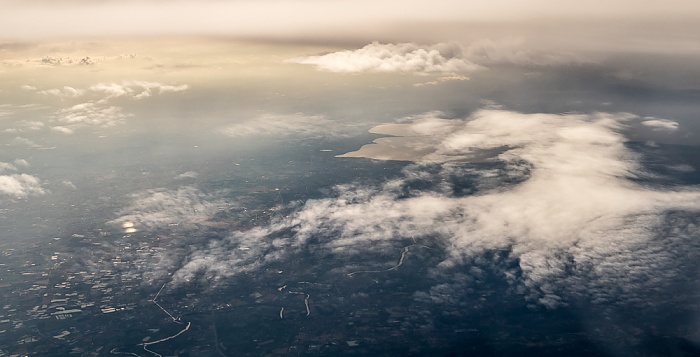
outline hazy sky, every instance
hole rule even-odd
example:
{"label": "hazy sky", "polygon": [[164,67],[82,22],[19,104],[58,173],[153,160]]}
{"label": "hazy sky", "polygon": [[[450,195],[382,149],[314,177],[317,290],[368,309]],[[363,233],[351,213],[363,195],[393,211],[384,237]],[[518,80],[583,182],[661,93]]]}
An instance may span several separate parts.
{"label": "hazy sky", "polygon": [[452,0],[416,1],[381,0],[377,1],[360,0],[238,1],[42,1],[1,0],[0,37],[8,40],[168,34],[204,34],[295,41],[354,43],[360,44],[375,40],[396,42],[407,41],[439,42],[444,41],[463,41],[499,37],[518,37],[532,42],[568,48],[607,49],[625,48],[651,50],[695,51],[699,49],[695,36],[699,31],[700,2],[680,0],[635,2],[627,0],[619,1],[596,0],[592,1],[499,0],[486,2],[469,2]]}

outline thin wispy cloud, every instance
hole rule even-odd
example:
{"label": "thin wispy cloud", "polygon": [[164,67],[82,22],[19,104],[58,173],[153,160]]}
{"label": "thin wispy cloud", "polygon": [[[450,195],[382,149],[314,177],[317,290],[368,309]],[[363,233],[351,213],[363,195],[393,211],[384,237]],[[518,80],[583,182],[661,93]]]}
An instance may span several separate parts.
{"label": "thin wispy cloud", "polygon": [[9,145],[18,146],[25,146],[33,148],[39,148],[42,146],[29,139],[24,137],[17,136],[9,142]]}
{"label": "thin wispy cloud", "polygon": [[121,83],[101,83],[94,85],[89,88],[91,91],[104,93],[106,95],[105,99],[127,96],[137,99],[141,99],[149,97],[153,94],[160,94],[168,92],[179,92],[187,90],[189,86],[185,84],[181,85],[167,85],[156,82],[140,81],[125,81]]}
{"label": "thin wispy cloud", "polygon": [[88,102],[77,104],[70,107],[57,111],[55,117],[56,121],[66,124],[85,124],[108,127],[123,123],[130,114],[125,114],[120,107],[114,106],[107,106],[94,102]]}
{"label": "thin wispy cloud", "polygon": [[440,77],[435,80],[433,80],[425,82],[415,83],[414,86],[417,87],[433,85],[437,85],[443,83],[451,81],[462,81],[469,80],[469,78],[465,76],[461,75],[453,75],[449,76],[444,76]]}
{"label": "thin wispy cloud", "polygon": [[99,98],[90,100],[57,110],[53,116],[53,122],[61,124],[50,127],[52,131],[64,134],[73,134],[77,128],[86,125],[106,127],[110,127],[124,123],[132,114],[124,111],[122,107],[110,104],[114,98],[123,97],[128,97],[138,100],[165,93],[181,92],[188,89],[189,85],[170,85],[154,82],[130,80],[119,83],[100,83],[93,85],[86,89],[78,89],[66,86],[61,89],[54,89],[42,90],[37,93],[53,95],[63,98],[76,98],[86,96],[90,94],[99,96]]}
{"label": "thin wispy cloud", "polygon": [[309,115],[301,113],[284,114],[272,113],[267,113],[218,129],[219,133],[233,138],[263,136],[288,137],[296,136],[305,137],[312,137],[345,136],[352,132],[353,126],[346,123],[335,122],[322,115]]}
{"label": "thin wispy cloud", "polygon": [[642,122],[642,125],[649,127],[656,130],[674,131],[678,129],[679,125],[677,122],[665,119],[657,119],[656,118],[652,119],[646,120]]}
{"label": "thin wispy cloud", "polygon": [[140,230],[151,230],[177,225],[179,229],[195,227],[199,223],[203,223],[223,205],[215,200],[191,186],[185,186],[175,190],[155,189],[130,195],[131,203],[116,213],[119,217],[107,223],[121,226],[127,222],[132,223],[134,228]]}
{"label": "thin wispy cloud", "polygon": [[74,129],[64,126],[54,126],[50,128],[52,129],[51,130],[56,132],[69,135],[74,133],[75,132]]}
{"label": "thin wispy cloud", "polygon": [[83,95],[85,92],[84,90],[76,89],[69,86],[65,86],[61,89],[57,89],[57,88],[39,91],[38,93],[42,94],[51,95],[64,98],[75,98]]}
{"label": "thin wispy cloud", "polygon": [[181,174],[177,176],[176,175],[176,179],[195,179],[200,175],[196,172],[192,171],[188,171],[186,172]]}
{"label": "thin wispy cloud", "polygon": [[16,171],[17,169],[13,164],[4,162],[0,162],[0,172],[5,171]]}

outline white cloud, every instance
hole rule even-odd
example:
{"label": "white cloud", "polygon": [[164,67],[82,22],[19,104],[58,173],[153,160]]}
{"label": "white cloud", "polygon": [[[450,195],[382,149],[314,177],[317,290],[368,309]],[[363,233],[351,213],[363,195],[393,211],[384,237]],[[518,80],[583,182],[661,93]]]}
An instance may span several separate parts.
{"label": "white cloud", "polygon": [[654,118],[652,119],[646,120],[642,122],[642,125],[650,127],[656,130],[663,130],[674,131],[678,129],[679,125],[677,122],[665,119],[660,119]]}
{"label": "white cloud", "polygon": [[675,171],[680,172],[687,173],[696,171],[694,167],[690,165],[684,164],[678,164],[680,165],[675,165],[667,166],[667,168]]}
{"label": "white cloud", "polygon": [[26,174],[14,174],[12,175],[0,175],[0,194],[11,196],[20,199],[32,195],[40,195],[45,193],[44,189],[41,186],[40,180],[34,176]]}
{"label": "white cloud", "polygon": [[90,91],[101,92],[107,95],[107,98],[117,97],[132,94],[134,90],[126,86],[115,83],[101,83],[90,86]]}
{"label": "white cloud", "polygon": [[107,95],[106,99],[124,96],[130,96],[135,99],[141,99],[149,97],[155,92],[159,94],[170,92],[179,92],[187,90],[190,87],[186,84],[182,85],[167,85],[156,82],[140,81],[132,80],[134,81],[125,81],[121,83],[101,83],[91,86],[90,90],[97,92],[101,92]]}
{"label": "white cloud", "polygon": [[[67,108],[59,110],[54,117],[60,122],[68,124],[84,124],[97,125],[107,127],[116,125],[122,123],[130,114],[123,113],[121,107],[109,106],[93,102],[87,102],[85,103],[77,104]],[[63,130],[64,134],[67,131]]]}
{"label": "white cloud", "polygon": [[54,126],[50,129],[52,130],[60,133],[67,134],[69,135],[74,133],[75,131],[72,129],[68,127],[62,126]]}
{"label": "white cloud", "polygon": [[18,159],[14,160],[15,165],[23,167],[29,167],[30,165],[28,161],[24,159]]}
{"label": "white cloud", "polygon": [[4,162],[0,162],[0,172],[5,171],[15,171],[18,169],[12,164]]}
{"label": "white cloud", "polygon": [[237,232],[223,240],[212,240],[204,248],[193,251],[188,257],[186,263],[173,274],[172,279],[175,284],[190,282],[196,278],[201,277],[213,284],[224,278],[244,273],[256,271],[267,263],[277,261],[287,255],[283,250],[285,244],[281,241],[264,239],[268,232],[264,229],[255,228],[245,232]]}
{"label": "white cloud", "polygon": [[174,191],[162,189],[150,190],[130,196],[131,202],[128,206],[118,212],[119,217],[108,223],[120,225],[126,222],[132,222],[135,229],[152,229],[166,227],[170,225],[176,225],[180,228],[191,228],[206,221],[222,204],[212,199],[195,188],[190,186],[186,186]]}
{"label": "white cloud", "polygon": [[427,85],[438,85],[438,84],[450,81],[462,81],[469,80],[469,78],[465,76],[461,75],[453,75],[449,76],[443,76],[438,78],[438,79],[426,82],[416,83],[415,82],[414,86],[419,87]]}
{"label": "white cloud", "polygon": [[33,91],[37,90],[37,88],[33,86],[27,85],[22,85],[20,88],[27,91]]}
{"label": "white cloud", "polygon": [[341,51],[322,55],[296,58],[288,60],[288,62],[315,65],[318,69],[333,72],[355,73],[366,72],[393,72],[415,74],[442,73],[463,73],[470,72],[480,69],[479,65],[472,63],[463,56],[461,47],[457,45],[441,44],[430,46],[420,46],[414,43],[384,44],[374,42],[360,49]]}
{"label": "white cloud", "polygon": [[[637,154],[628,149],[620,129],[633,117],[628,114],[525,114],[496,109],[478,111],[465,120],[440,118],[430,113],[406,123],[379,127],[376,131],[403,135],[404,147],[421,146],[426,151],[412,155],[414,160],[428,159],[440,168],[438,173],[428,170],[424,164],[413,165],[405,171],[405,176],[376,187],[357,185],[339,186],[331,197],[309,201],[288,217],[249,231],[233,233],[227,240],[213,242],[206,248],[192,251],[184,267],[174,274],[176,281],[187,281],[199,276],[216,279],[252,270],[301,249],[313,238],[314,248],[343,256],[364,254],[369,251],[392,251],[412,238],[423,244],[444,247],[447,256],[433,269],[437,276],[448,276],[451,268],[473,261],[487,251],[507,250],[517,265],[516,271],[505,271],[510,281],[524,289],[527,298],[551,308],[565,303],[570,294],[585,294],[595,302],[643,296],[647,289],[670,277],[675,263],[665,244],[678,247],[683,245],[669,240],[690,239],[698,234],[695,217],[700,209],[700,192],[697,188],[655,189],[635,183],[632,179],[641,174]],[[480,192],[466,196],[455,195],[448,177],[474,177]],[[685,212],[689,223],[676,225],[673,236],[659,236],[666,212]],[[415,180],[432,183],[434,187],[424,190],[408,189]],[[475,157],[498,164],[498,168],[469,163]],[[425,294],[439,293],[439,289]]]}
{"label": "white cloud", "polygon": [[74,88],[69,86],[65,86],[61,89],[57,89],[57,88],[39,91],[38,93],[48,95],[52,95],[63,98],[75,98],[81,96],[85,93],[85,90],[79,89]]}
{"label": "white cloud", "polygon": [[26,138],[17,136],[10,143],[10,145],[22,145],[35,148],[42,147],[31,140]]}
{"label": "white cloud", "polygon": [[274,136],[341,136],[349,127],[343,124],[334,122],[321,115],[307,115],[302,113],[286,114],[271,114],[265,114],[219,129],[219,133],[232,137],[245,137],[265,135]]}
{"label": "white cloud", "polygon": [[68,180],[64,180],[63,182],[62,180],[62,184],[67,187],[76,190],[74,189],[78,189],[77,188],[74,183]]}
{"label": "white cloud", "polygon": [[[90,125],[108,127],[123,123],[132,114],[124,112],[120,106],[109,105],[110,99],[126,96],[138,99],[150,97],[152,93],[180,92],[188,89],[189,85],[167,85],[156,82],[139,81],[133,80],[120,83],[99,83],[91,86],[86,90],[65,86],[61,89],[44,90],[38,93],[58,96],[62,98],[75,98],[85,95],[87,91],[102,94],[103,98],[73,105],[56,111],[53,116],[53,120],[67,125],[55,125],[50,130],[65,134],[73,134],[79,126]],[[38,125],[44,123],[34,122]]]}
{"label": "white cloud", "polygon": [[20,124],[29,130],[36,131],[40,130],[44,127],[45,123],[38,121],[21,121]]}
{"label": "white cloud", "polygon": [[188,171],[177,176],[176,178],[179,179],[195,179],[198,177],[198,173],[197,173],[193,171]]}

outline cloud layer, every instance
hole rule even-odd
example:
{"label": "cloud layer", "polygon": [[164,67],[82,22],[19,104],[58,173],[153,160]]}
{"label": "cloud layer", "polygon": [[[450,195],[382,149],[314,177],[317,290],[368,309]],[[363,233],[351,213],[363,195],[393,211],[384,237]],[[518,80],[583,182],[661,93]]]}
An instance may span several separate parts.
{"label": "cloud layer", "polygon": [[[463,120],[434,117],[437,113],[429,113],[399,127],[381,128],[377,131],[403,132],[401,139],[426,148],[424,155],[433,163],[413,165],[406,170],[403,177],[378,186],[353,185],[336,187],[334,194],[324,199],[310,200],[288,217],[261,228],[240,232],[192,253],[184,266],[175,273],[174,280],[182,282],[201,276],[218,279],[256,269],[261,265],[309,248],[346,258],[372,251],[394,251],[408,239],[443,249],[447,255],[433,270],[435,274],[448,276],[454,268],[476,260],[485,252],[505,250],[517,264],[515,270],[503,272],[510,282],[523,290],[527,298],[549,307],[560,306],[572,294],[589,294],[594,301],[632,298],[653,284],[668,279],[673,270],[673,254],[663,246],[697,235],[692,219],[700,208],[700,191],[696,188],[660,190],[637,184],[632,180],[642,175],[637,154],[629,150],[620,131],[633,116],[626,114],[525,114],[502,110],[482,110]],[[671,212],[689,212],[687,223],[679,223],[673,236],[658,236],[667,224],[665,216]],[[474,194],[460,195],[454,178],[469,178]],[[476,153],[483,164],[471,162]]]}

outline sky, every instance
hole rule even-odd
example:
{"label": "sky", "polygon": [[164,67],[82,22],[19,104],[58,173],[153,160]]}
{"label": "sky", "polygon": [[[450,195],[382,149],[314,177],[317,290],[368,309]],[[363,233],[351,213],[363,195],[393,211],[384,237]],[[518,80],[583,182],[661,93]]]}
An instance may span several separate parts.
{"label": "sky", "polygon": [[696,52],[698,48],[694,36],[699,26],[695,20],[700,13],[700,5],[692,1],[648,1],[642,6],[633,1],[534,1],[502,0],[476,3],[450,0],[401,2],[396,0],[358,1],[335,0],[263,1],[187,1],[79,1],[3,0],[0,18],[0,37],[8,39],[34,39],[121,36],[178,35],[214,35],[296,42],[301,41],[331,43],[365,43],[373,41],[402,42],[436,42],[474,40],[484,36],[526,37],[528,41],[543,46],[553,45],[562,49],[666,51],[670,50]]}

